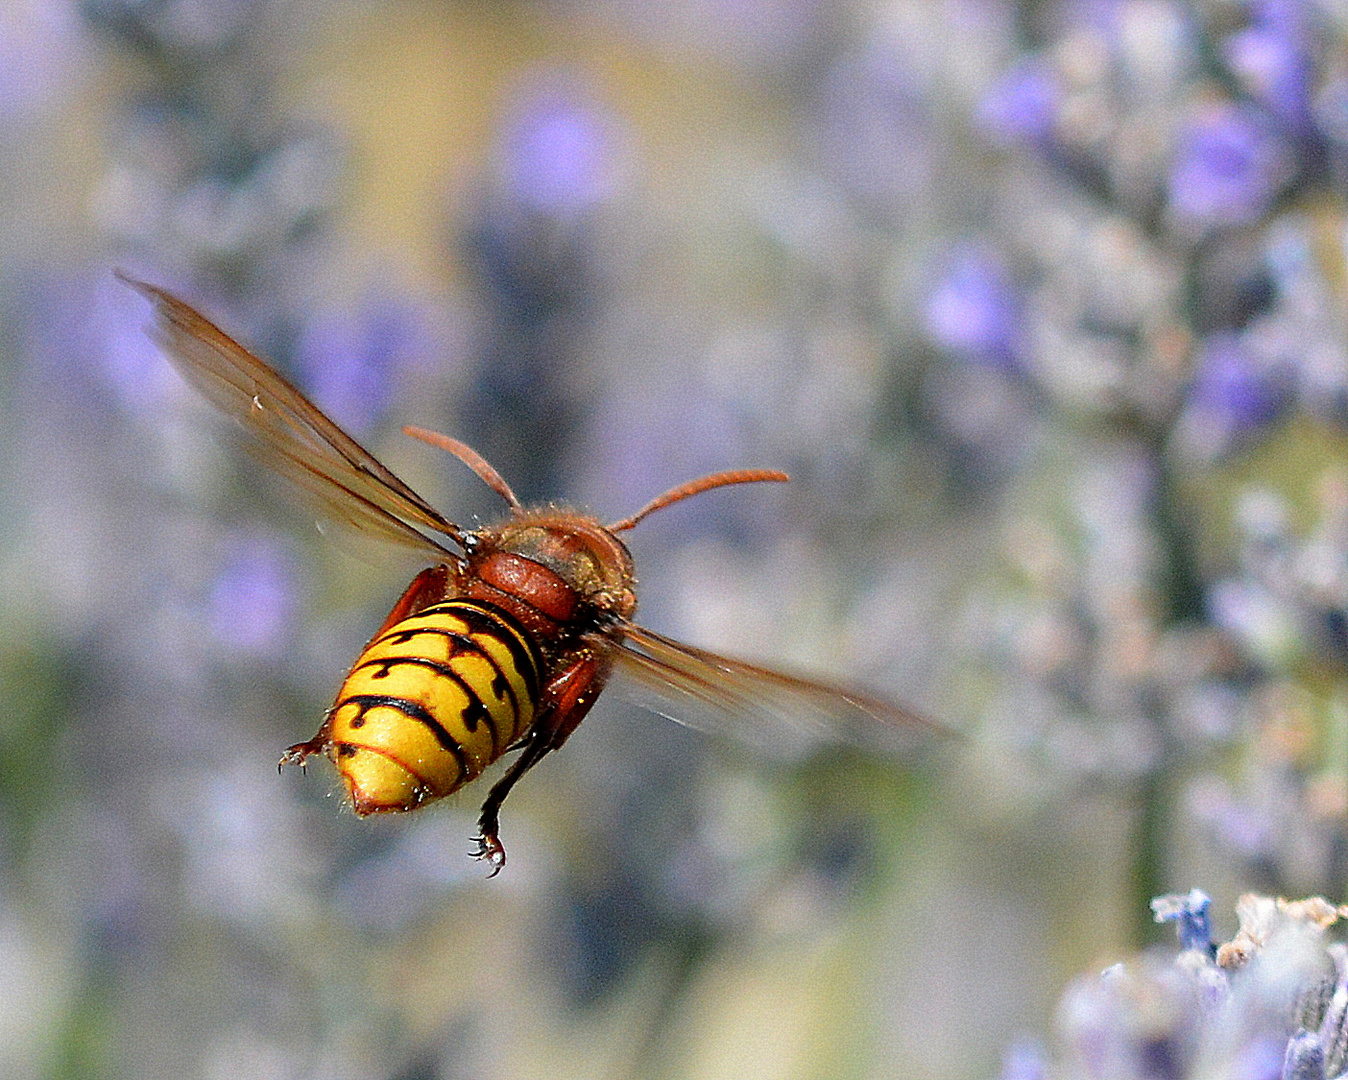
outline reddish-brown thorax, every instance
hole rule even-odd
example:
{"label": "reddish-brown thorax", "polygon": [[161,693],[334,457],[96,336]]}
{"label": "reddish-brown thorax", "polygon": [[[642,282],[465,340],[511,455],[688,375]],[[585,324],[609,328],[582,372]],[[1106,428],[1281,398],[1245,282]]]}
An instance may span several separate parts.
{"label": "reddish-brown thorax", "polygon": [[630,618],[636,609],[633,563],[626,546],[595,518],[554,510],[520,511],[503,525],[476,533],[456,584],[459,594],[493,604],[509,613],[527,629],[554,644],[577,630],[590,630],[607,617]]}

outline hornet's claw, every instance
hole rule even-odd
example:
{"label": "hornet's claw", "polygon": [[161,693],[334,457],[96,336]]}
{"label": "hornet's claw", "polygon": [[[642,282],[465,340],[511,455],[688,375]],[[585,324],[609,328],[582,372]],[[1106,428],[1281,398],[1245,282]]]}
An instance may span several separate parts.
{"label": "hornet's claw", "polygon": [[505,849],[498,836],[494,832],[473,838],[478,848],[470,853],[472,857],[486,861],[493,867],[487,878],[495,877],[505,865],[506,859]]}
{"label": "hornet's claw", "polygon": [[282,771],[286,765],[298,765],[302,771],[306,771],[307,760],[310,756],[319,755],[326,753],[326,744],[318,738],[305,743],[296,744],[288,748],[281,757],[278,763],[278,772]]}

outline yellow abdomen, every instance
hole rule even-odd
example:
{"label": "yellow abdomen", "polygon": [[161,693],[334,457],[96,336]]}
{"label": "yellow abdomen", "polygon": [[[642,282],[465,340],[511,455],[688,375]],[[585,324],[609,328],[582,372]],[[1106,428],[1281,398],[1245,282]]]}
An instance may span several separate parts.
{"label": "yellow abdomen", "polygon": [[407,810],[448,794],[475,778],[528,729],[535,719],[543,663],[536,647],[514,620],[493,607],[470,600],[451,599],[398,622],[373,641],[355,663],[337,697],[328,721],[329,753],[344,781],[357,814]]}

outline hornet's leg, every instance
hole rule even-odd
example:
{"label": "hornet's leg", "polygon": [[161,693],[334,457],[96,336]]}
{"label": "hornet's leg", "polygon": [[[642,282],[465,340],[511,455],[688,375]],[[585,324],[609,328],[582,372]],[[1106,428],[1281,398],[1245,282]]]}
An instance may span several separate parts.
{"label": "hornet's leg", "polygon": [[499,810],[513,785],[549,752],[561,746],[587,713],[607,678],[610,664],[586,650],[550,682],[541,696],[540,715],[526,737],[521,753],[505,774],[491,789],[481,809],[479,824],[478,849],[471,854],[490,863],[493,869],[489,876],[495,876],[505,864],[505,850],[499,838]]}
{"label": "hornet's leg", "polygon": [[530,740],[502,778],[491,788],[482,806],[478,823],[479,835],[474,838],[479,847],[469,854],[486,861],[493,867],[488,877],[493,877],[500,872],[506,861],[505,849],[499,838],[499,811],[507,795],[515,783],[554,747],[543,738],[536,738]]}
{"label": "hornet's leg", "polygon": [[278,763],[278,772],[282,772],[285,766],[295,764],[305,771],[308,758],[314,755],[324,755],[328,754],[331,744],[328,738],[328,721],[326,717],[317,735],[309,741],[293,745],[285,750]]}

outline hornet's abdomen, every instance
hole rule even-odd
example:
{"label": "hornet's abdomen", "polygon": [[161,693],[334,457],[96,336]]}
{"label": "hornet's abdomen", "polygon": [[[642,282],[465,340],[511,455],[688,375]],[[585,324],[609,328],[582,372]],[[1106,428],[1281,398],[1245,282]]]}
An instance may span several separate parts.
{"label": "hornet's abdomen", "polygon": [[357,660],[340,691],[327,722],[328,752],[345,782],[356,814],[409,810],[450,793],[478,776],[528,730],[536,717],[543,661],[536,647],[514,619],[489,604],[452,598],[397,622],[374,640]]}

